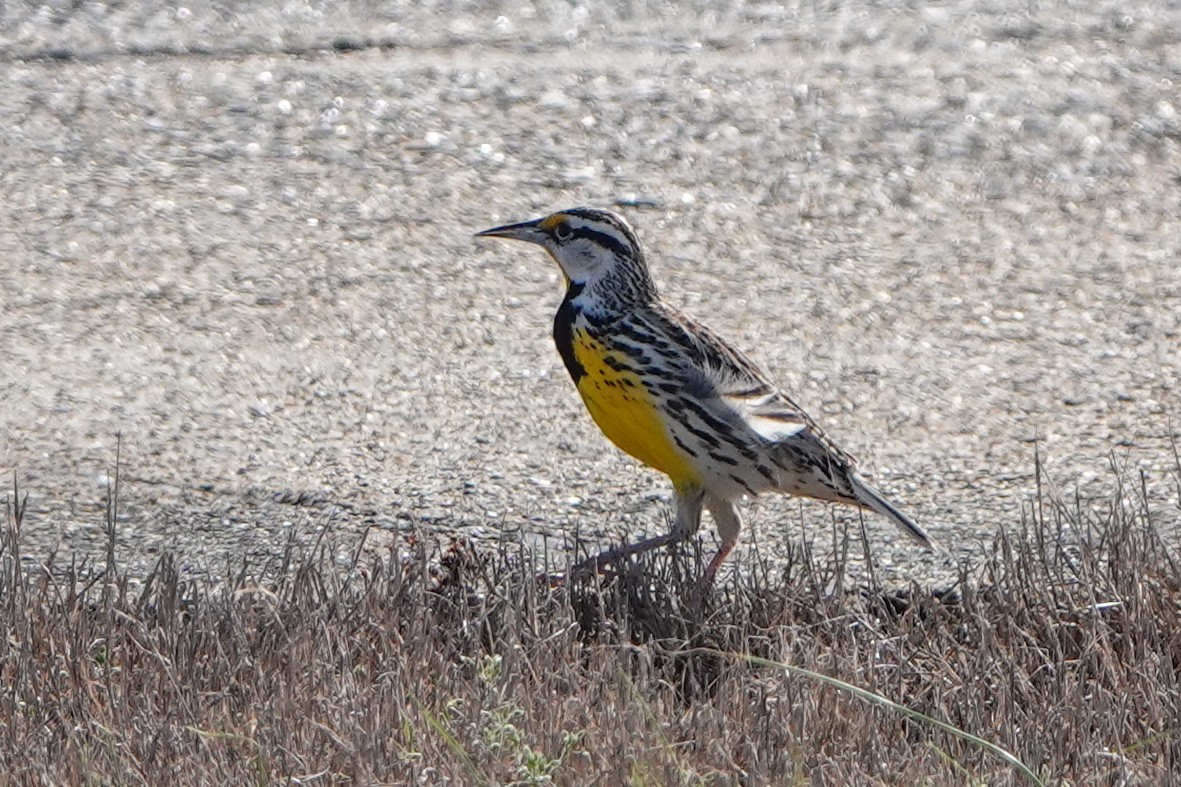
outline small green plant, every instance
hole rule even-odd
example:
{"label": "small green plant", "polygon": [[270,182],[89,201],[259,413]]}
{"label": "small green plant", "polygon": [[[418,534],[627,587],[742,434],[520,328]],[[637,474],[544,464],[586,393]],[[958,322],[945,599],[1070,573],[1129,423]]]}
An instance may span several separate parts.
{"label": "small green plant", "polygon": [[[461,662],[473,671],[483,690],[486,705],[479,710],[480,725],[476,737],[465,745],[455,731],[433,716],[428,716],[428,723],[445,741],[447,745],[464,763],[469,779],[482,783],[502,782],[519,786],[552,784],[559,769],[567,757],[582,742],[582,733],[568,733],[563,736],[561,748],[555,757],[529,743],[519,723],[525,718],[525,712],[516,701],[506,695],[502,682],[503,658],[498,654],[486,654],[479,657],[461,657]],[[463,702],[454,698],[447,704],[448,716],[454,719],[462,718]],[[486,773],[501,764],[505,779],[492,779]]]}

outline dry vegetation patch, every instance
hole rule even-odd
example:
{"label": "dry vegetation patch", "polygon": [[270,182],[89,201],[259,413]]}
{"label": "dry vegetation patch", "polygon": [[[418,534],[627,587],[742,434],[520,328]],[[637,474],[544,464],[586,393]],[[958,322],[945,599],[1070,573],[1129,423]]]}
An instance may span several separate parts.
{"label": "dry vegetation patch", "polygon": [[6,630],[0,669],[0,773],[20,783],[233,783],[680,784],[1017,783],[1024,780],[1010,765],[971,743],[840,690],[741,656],[759,656],[836,677],[1002,746],[1052,784],[1164,783],[1181,767],[1181,572],[1175,547],[1158,533],[1139,494],[1120,488],[1102,514],[1044,500],[1032,502],[1019,534],[1000,535],[986,563],[943,592],[851,587],[842,558],[821,561],[802,548],[775,567],[762,562],[705,593],[696,586],[701,556],[660,552],[589,584],[552,586],[531,554],[507,548],[490,550],[459,542],[436,546],[412,537],[376,558],[361,551],[343,569],[327,539],[308,555],[291,548],[282,566],[241,568],[215,582],[186,580],[166,555],[143,584],[121,575],[113,553],[104,567],[50,557],[33,571],[17,559],[24,514],[19,493],[9,496],[0,597]]}

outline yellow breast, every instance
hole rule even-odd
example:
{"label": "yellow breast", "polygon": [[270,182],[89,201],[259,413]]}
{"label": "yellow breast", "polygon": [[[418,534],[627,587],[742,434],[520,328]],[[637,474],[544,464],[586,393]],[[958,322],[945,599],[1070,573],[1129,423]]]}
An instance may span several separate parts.
{"label": "yellow breast", "polygon": [[627,369],[613,369],[607,362],[611,351],[584,331],[575,329],[572,336],[573,354],[584,373],[576,381],[577,387],[592,417],[606,436],[619,448],[644,463],[668,475],[677,486],[695,482],[697,475],[684,454],[671,439],[654,401],[638,375]]}

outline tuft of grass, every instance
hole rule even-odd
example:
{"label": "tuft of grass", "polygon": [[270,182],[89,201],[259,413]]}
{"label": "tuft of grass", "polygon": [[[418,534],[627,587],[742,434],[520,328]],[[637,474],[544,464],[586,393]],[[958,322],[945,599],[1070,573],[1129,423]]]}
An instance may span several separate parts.
{"label": "tuft of grass", "polygon": [[768,659],[742,654],[712,651],[713,655],[735,657],[746,661],[753,665],[775,668],[839,689],[867,702],[878,705],[901,716],[919,721],[940,731],[956,737],[995,755],[1015,769],[1037,787],[1041,787],[1045,784],[1032,770],[1012,754],[995,744],[920,712],[894,702],[883,696],[821,673]]}
{"label": "tuft of grass", "polygon": [[851,587],[841,553],[826,563],[802,546],[775,565],[760,561],[707,592],[697,586],[702,560],[693,550],[663,551],[626,562],[611,576],[553,588],[528,552],[408,534],[379,555],[350,542],[351,565],[340,568],[330,535],[302,554],[292,541],[276,566],[240,564],[212,582],[184,578],[178,556],[163,555],[137,592],[119,569],[114,544],[119,492],[110,489],[107,558],[99,565],[49,556],[31,569],[22,564],[20,540],[28,515],[18,487],[7,496],[0,545],[0,600],[5,636],[0,657],[0,770],[18,783],[218,783],[711,784],[872,784],[1163,783],[1181,768],[1181,571],[1176,548],[1158,534],[1142,478],[1120,483],[1103,507],[1037,496],[1016,531],[998,534],[982,566],[963,569],[955,591]]}

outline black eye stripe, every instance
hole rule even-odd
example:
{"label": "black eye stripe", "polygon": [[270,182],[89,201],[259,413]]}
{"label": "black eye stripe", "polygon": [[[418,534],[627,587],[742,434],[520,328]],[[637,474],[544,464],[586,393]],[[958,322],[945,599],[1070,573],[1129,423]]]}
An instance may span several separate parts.
{"label": "black eye stripe", "polygon": [[616,255],[620,257],[626,257],[631,256],[633,252],[630,247],[623,244],[615,237],[606,233],[595,230],[588,227],[581,227],[573,231],[573,237],[585,239],[589,240],[612,251]]}

